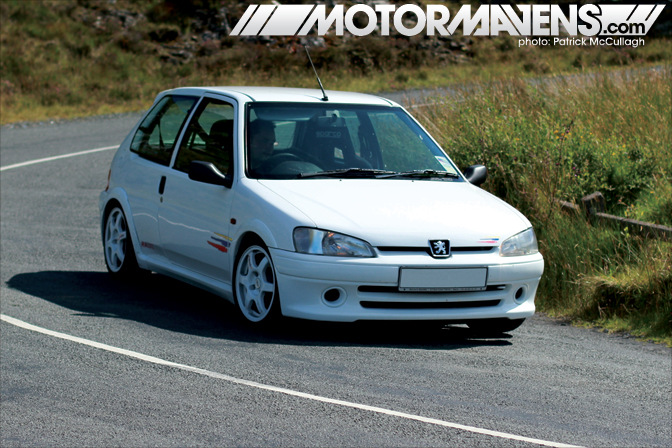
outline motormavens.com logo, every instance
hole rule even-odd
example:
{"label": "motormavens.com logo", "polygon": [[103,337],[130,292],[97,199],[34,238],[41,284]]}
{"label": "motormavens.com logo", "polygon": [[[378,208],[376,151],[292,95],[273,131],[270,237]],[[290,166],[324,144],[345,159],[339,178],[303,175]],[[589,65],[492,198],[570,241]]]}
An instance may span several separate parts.
{"label": "motormavens.com logo", "polygon": [[[469,5],[463,5],[452,18],[448,7],[441,5],[427,5],[425,9],[413,4],[399,6],[388,4],[378,4],[374,6],[359,4],[347,8],[338,4],[328,11],[325,5],[250,5],[232,31],[230,35],[251,36],[305,36],[316,26],[318,36],[324,36],[333,28],[336,35],[342,36],[345,30],[356,36],[366,36],[378,28],[382,36],[389,35],[391,23],[397,32],[407,36],[414,36],[422,33],[428,35],[452,35],[460,26],[463,35],[486,36],[496,36],[506,32],[512,36],[538,37],[545,42],[544,36],[560,36],[562,27],[564,36],[594,37],[596,41],[628,36],[645,36],[664,8],[663,4],[603,5],[593,4],[579,5],[528,5],[483,5],[474,9]],[[369,22],[354,20],[358,15],[366,16]],[[404,21],[414,15],[416,20]]]}

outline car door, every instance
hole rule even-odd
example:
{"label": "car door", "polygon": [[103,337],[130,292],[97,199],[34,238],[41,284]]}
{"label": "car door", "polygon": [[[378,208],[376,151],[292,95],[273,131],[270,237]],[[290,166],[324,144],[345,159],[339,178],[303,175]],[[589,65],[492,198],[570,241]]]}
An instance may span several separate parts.
{"label": "car door", "polygon": [[163,201],[159,207],[159,228],[162,248],[169,261],[175,265],[216,279],[228,279],[231,271],[229,226],[231,207],[234,192],[230,188],[192,180],[188,175],[191,162],[198,161],[212,163],[222,174],[233,178],[233,164],[236,106],[235,102],[206,96],[201,102],[189,122],[165,186]]}
{"label": "car door", "polygon": [[179,95],[167,95],[160,99],[145,117],[137,129],[130,146],[131,154],[120,175],[126,191],[133,219],[140,244],[139,250],[146,256],[163,258],[158,226],[158,208],[166,179],[170,172],[169,165],[180,134],[187,119],[199,97]]}

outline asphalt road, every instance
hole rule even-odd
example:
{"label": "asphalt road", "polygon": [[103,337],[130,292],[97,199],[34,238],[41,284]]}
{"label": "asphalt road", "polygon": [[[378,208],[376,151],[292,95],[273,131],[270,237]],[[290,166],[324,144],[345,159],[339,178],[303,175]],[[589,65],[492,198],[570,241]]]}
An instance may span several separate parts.
{"label": "asphalt road", "polygon": [[520,329],[502,337],[476,338],[467,329],[395,324],[317,324],[288,319],[281,328],[254,332],[239,319],[233,307],[219,298],[155,274],[139,285],[113,282],[105,272],[98,225],[97,198],[104,186],[114,149],[5,169],[23,162],[119,144],[139,117],[123,116],[0,130],[0,298],[0,380],[0,446],[538,446],[543,443],[589,446],[672,446],[672,349],[628,338],[569,326],[539,316],[529,320]]}

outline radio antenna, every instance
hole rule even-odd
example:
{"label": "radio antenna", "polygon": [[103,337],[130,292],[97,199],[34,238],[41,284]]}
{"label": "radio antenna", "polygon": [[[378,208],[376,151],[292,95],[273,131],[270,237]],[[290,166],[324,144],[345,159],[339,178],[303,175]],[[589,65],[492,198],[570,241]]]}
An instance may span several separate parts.
{"label": "radio antenna", "polygon": [[308,57],[308,58],[316,76],[318,83],[323,94],[322,102],[323,101],[328,101],[328,98],[325,92],[322,84],[318,74],[315,68],[306,45],[304,45],[304,48]]}

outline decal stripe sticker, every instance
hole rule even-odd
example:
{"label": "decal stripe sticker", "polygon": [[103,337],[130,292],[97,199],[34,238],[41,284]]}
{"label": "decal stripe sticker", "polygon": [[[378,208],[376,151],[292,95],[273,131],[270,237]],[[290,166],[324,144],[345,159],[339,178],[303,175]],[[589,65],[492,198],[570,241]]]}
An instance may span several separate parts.
{"label": "decal stripe sticker", "polygon": [[227,247],[231,244],[229,242],[222,239],[217,238],[213,237],[210,238],[213,240],[221,243],[226,247]]}
{"label": "decal stripe sticker", "polygon": [[225,247],[214,243],[210,241],[207,241],[208,244],[222,252],[227,253],[228,251],[229,250]]}
{"label": "decal stripe sticker", "polygon": [[[230,237],[214,232],[212,233],[218,237],[210,236],[212,241],[208,240],[207,243],[211,246],[224,253],[227,253],[231,243],[233,241]],[[216,244],[220,242],[222,244]]]}

